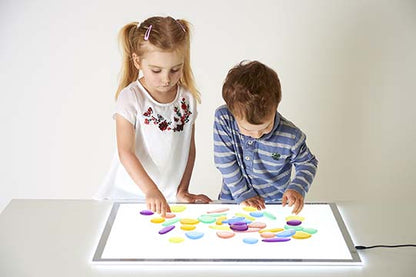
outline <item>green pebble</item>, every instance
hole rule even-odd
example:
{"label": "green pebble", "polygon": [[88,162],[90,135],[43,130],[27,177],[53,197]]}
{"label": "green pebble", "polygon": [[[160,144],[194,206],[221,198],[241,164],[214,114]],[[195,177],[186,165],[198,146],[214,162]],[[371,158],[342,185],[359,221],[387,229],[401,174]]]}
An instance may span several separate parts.
{"label": "green pebble", "polygon": [[295,226],[285,225],[284,228],[287,229],[292,229],[298,231],[302,231],[304,228],[300,226]]}
{"label": "green pebble", "polygon": [[208,224],[212,223],[216,221],[216,218],[210,215],[203,215],[199,217],[198,216],[198,220],[203,223]]}
{"label": "green pebble", "polygon": [[317,229],[311,228],[303,228],[303,230],[302,231],[310,234],[314,234],[317,233]]}
{"label": "green pebble", "polygon": [[267,212],[263,212],[264,216],[270,219],[274,220],[277,218],[272,214]]}
{"label": "green pebble", "polygon": [[182,219],[178,218],[175,218],[164,222],[163,224],[162,222],[162,226],[169,226],[174,224],[180,221]]}

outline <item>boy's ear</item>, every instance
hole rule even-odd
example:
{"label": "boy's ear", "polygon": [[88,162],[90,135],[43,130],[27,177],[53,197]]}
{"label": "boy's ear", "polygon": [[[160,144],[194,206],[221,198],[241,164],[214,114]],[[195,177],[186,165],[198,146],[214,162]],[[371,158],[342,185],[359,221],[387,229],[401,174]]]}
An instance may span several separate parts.
{"label": "boy's ear", "polygon": [[140,60],[139,56],[135,53],[132,54],[132,59],[135,67],[136,67],[137,70],[140,70]]}

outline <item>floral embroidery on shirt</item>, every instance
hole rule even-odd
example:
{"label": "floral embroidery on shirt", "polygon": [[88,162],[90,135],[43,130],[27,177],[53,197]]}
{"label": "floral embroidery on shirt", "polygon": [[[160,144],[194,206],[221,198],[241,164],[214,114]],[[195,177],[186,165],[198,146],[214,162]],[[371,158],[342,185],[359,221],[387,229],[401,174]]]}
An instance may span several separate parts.
{"label": "floral embroidery on shirt", "polygon": [[145,116],[144,123],[148,125],[153,122],[153,124],[158,126],[161,131],[169,131],[173,130],[174,132],[178,132],[183,131],[184,125],[189,122],[189,118],[192,113],[189,109],[189,104],[185,102],[185,98],[182,98],[180,108],[174,105],[174,111],[176,115],[174,118],[174,122],[166,120],[162,115],[158,114],[157,115],[153,113],[153,110],[150,106],[147,111],[143,113],[144,118]]}

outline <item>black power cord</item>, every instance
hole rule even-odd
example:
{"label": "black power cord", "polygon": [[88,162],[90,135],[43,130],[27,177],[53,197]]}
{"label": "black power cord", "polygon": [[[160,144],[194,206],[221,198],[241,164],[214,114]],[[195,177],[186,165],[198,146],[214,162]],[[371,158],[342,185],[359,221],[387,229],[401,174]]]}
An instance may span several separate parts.
{"label": "black power cord", "polygon": [[416,244],[402,244],[398,245],[381,245],[363,246],[356,246],[354,247],[358,250],[361,250],[375,248],[391,248],[408,247],[416,247]]}

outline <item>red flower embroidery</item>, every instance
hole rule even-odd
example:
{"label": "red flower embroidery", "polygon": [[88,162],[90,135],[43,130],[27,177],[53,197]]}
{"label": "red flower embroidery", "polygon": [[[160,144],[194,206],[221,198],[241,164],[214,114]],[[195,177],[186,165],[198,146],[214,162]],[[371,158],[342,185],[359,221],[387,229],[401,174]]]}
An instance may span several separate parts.
{"label": "red flower embroidery", "polygon": [[185,124],[189,122],[189,118],[192,113],[189,109],[189,104],[187,103],[185,98],[181,99],[180,109],[176,106],[172,109],[176,115],[173,119],[174,123],[174,126],[170,127],[172,125],[172,121],[166,120],[161,114],[153,115],[153,110],[150,106],[143,114],[144,118],[144,123],[148,125],[151,121],[155,126],[156,124],[161,131],[169,131],[173,130],[174,132],[178,132],[183,131]]}

